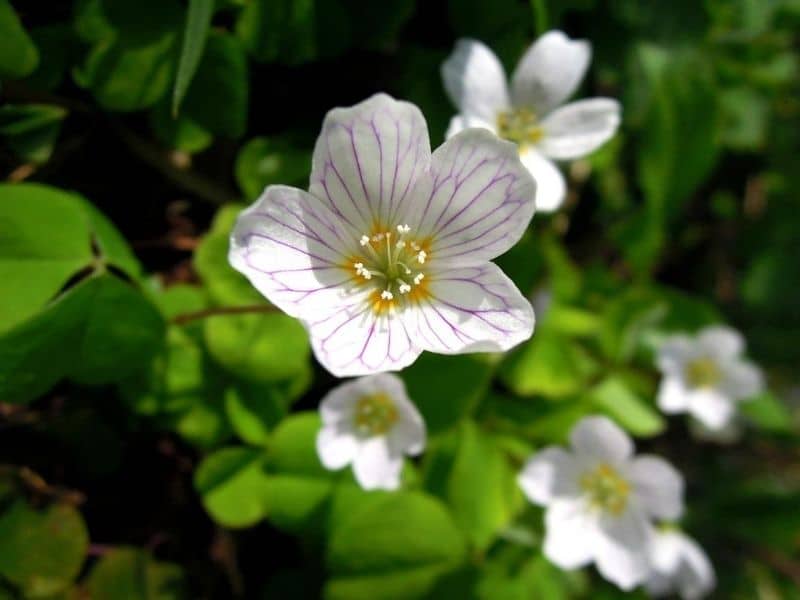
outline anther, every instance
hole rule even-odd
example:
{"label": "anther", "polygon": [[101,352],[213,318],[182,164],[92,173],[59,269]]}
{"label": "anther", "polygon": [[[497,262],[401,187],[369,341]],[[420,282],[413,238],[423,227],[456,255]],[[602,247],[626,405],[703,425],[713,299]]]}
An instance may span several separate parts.
{"label": "anther", "polygon": [[424,264],[427,257],[427,253],[423,250],[420,250],[417,255],[417,259],[420,264]]}
{"label": "anther", "polygon": [[411,291],[411,286],[404,281],[400,279],[398,279],[399,284],[399,291],[402,295]]}
{"label": "anther", "polygon": [[419,273],[414,277],[413,281],[415,285],[420,285],[421,282],[424,277],[424,275],[423,273]]}
{"label": "anther", "polygon": [[370,240],[369,236],[365,235],[361,235],[363,236],[360,239],[360,245],[362,246],[366,246],[370,241]]}
{"label": "anther", "polygon": [[383,290],[381,293],[381,299],[388,300],[392,300],[393,298],[393,294],[388,290]]}
{"label": "anther", "polygon": [[397,231],[402,234],[409,233],[411,228],[407,225],[398,225],[397,227]]}

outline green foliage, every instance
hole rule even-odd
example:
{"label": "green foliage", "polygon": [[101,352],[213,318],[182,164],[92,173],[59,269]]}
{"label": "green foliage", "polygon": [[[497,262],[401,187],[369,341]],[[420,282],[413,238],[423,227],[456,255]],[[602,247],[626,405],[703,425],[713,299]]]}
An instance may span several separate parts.
{"label": "green foliage", "polygon": [[156,561],[147,552],[134,548],[119,547],[113,550],[101,558],[92,570],[88,578],[87,588],[92,597],[101,600],[133,600],[143,598],[151,598],[155,600],[175,600],[186,597],[186,593],[181,570],[177,565]]}
{"label": "green foliage", "polygon": [[304,188],[310,171],[311,156],[308,149],[299,147],[291,140],[283,138],[268,138],[258,137],[247,142],[239,152],[235,165],[235,174],[238,185],[246,198],[250,200],[256,199],[269,184],[293,184]]}
{"label": "green foliage", "polygon": [[30,74],[36,67],[39,62],[39,54],[36,47],[21,24],[17,15],[8,0],[0,0],[0,38],[4,39],[0,49],[0,78],[19,78]]}
{"label": "green foliage", "polygon": [[192,0],[189,4],[186,25],[184,30],[181,53],[177,71],[172,100],[172,114],[176,116],[181,103],[198,68],[205,46],[210,26],[214,8],[214,0]]}

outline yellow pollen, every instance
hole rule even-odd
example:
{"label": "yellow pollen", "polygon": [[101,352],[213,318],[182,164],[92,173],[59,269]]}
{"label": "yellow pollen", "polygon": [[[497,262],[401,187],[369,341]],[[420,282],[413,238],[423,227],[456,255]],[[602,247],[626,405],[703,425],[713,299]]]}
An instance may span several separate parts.
{"label": "yellow pollen", "polygon": [[627,505],[628,498],[630,493],[630,484],[622,478],[614,468],[607,464],[602,464],[594,469],[584,473],[580,480],[581,487],[587,495],[591,505],[597,509],[617,516],[622,513]]}
{"label": "yellow pollen", "polygon": [[528,108],[522,107],[499,113],[497,117],[497,125],[499,137],[512,141],[520,145],[533,144],[537,143],[543,136],[543,131],[534,112]]}
{"label": "yellow pollen", "polygon": [[354,414],[354,425],[357,432],[362,435],[369,436],[381,435],[387,432],[398,419],[398,411],[392,399],[384,393],[378,393],[371,395],[363,396],[356,402]]}
{"label": "yellow pollen", "polygon": [[687,381],[691,387],[696,388],[712,387],[720,381],[721,377],[721,372],[715,361],[707,357],[702,357],[688,362],[685,368],[685,376]]}

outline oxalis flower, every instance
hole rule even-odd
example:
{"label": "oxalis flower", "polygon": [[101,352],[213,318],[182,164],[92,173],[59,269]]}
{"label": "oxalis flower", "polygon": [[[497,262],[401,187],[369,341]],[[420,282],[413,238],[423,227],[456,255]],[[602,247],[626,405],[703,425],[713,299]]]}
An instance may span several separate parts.
{"label": "oxalis flower", "polygon": [[354,107],[329,111],[314,150],[310,192],[284,186],[269,186],[254,204],[240,214],[232,233],[229,260],[274,304],[306,325],[318,362],[339,377],[403,369],[424,350],[448,354],[484,351],[504,351],[531,337],[534,321],[532,306],[491,260],[517,243],[534,213],[535,183],[518,159],[516,148],[485,131],[470,130],[454,137],[431,155],[426,121],[417,107],[380,93]]}
{"label": "oxalis flower", "polygon": [[716,579],[713,567],[707,555],[695,540],[678,530],[665,529],[656,533],[652,540],[649,552],[651,557],[652,571],[645,584],[646,589],[651,596],[658,597],[678,594],[684,600],[698,600],[712,591],[716,584]]}
{"label": "oxalis flower", "polygon": [[648,549],[654,533],[652,519],[676,519],[683,513],[683,481],[681,475],[668,463],[657,457],[645,455],[634,457],[632,440],[606,417],[585,417],[575,425],[570,435],[571,450],[548,446],[528,460],[518,478],[519,485],[530,501],[547,507],[545,517],[546,532],[543,550],[549,560],[564,569],[574,569],[594,562],[603,576],[626,591],[645,581],[650,572]]}
{"label": "oxalis flower", "polygon": [[762,373],[756,366],[741,357],[745,346],[743,337],[733,329],[723,326],[709,326],[694,336],[680,334],[668,337],[658,349],[656,363],[663,376],[656,401],[663,412],[672,414],[687,412],[700,422],[708,430],[723,430],[730,426],[735,417],[737,403],[761,392],[764,386]]}
{"label": "oxalis flower", "polygon": [[552,160],[573,160],[589,154],[613,136],[620,122],[620,105],[615,99],[595,98],[573,102],[560,107],[575,91],[583,78],[591,60],[591,45],[585,40],[572,40],[560,31],[551,31],[541,36],[524,54],[512,76],[510,91],[502,64],[492,51],[481,42],[469,39],[458,40],[452,55],[443,63],[442,70],[445,89],[460,113],[452,119],[447,134],[448,138],[469,127],[485,128],[518,145],[520,157],[537,182],[536,210],[550,212],[560,208],[566,195],[565,179]]}
{"label": "oxalis flower", "polygon": [[342,468],[352,463],[355,478],[364,489],[395,489],[399,487],[404,455],[418,455],[425,447],[426,433],[424,422],[414,404],[408,399],[403,381],[393,374],[376,374],[345,383],[332,390],[320,403],[320,412],[323,425],[317,436],[317,450],[321,461],[326,468],[334,470]]}

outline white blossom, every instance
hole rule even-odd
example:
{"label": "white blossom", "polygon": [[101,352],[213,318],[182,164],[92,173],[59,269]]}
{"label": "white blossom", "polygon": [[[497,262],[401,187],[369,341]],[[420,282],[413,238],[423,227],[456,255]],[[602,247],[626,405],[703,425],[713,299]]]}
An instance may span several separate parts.
{"label": "white blossom", "polygon": [[727,428],[735,417],[737,403],[761,392],[763,388],[763,377],[759,368],[742,358],[745,343],[741,335],[733,329],[723,326],[709,326],[694,336],[680,334],[671,336],[664,341],[658,350],[656,363],[663,376],[658,393],[657,404],[667,414],[688,413],[709,430],[722,430]]}
{"label": "white blossom", "polygon": [[526,230],[534,211],[535,183],[518,158],[515,146],[483,130],[469,130],[455,136],[431,154],[426,122],[417,106],[379,94],[353,107],[329,111],[315,147],[309,192],[284,186],[269,186],[252,206],[241,213],[232,232],[229,260],[273,304],[306,325],[318,362],[339,377],[400,370],[413,362],[423,350],[447,354],[505,351],[532,336],[534,321],[532,306],[492,260],[512,247]]}
{"label": "white blossom", "polygon": [[391,374],[379,374],[360,378],[340,385],[328,393],[319,405],[322,424],[316,442],[318,455],[326,468],[336,471],[352,463],[355,478],[364,489],[395,489],[399,487],[404,455],[417,455],[424,449],[426,438],[425,424],[415,405],[408,397],[402,380]]}
{"label": "white blossom", "polygon": [[445,88],[460,113],[451,120],[447,136],[452,136],[467,128],[485,128],[518,145],[520,157],[537,182],[536,204],[538,211],[549,212],[559,209],[566,195],[565,179],[552,160],[572,160],[589,154],[611,138],[619,127],[621,110],[618,101],[608,98],[593,98],[562,105],[576,90],[584,76],[591,59],[591,47],[588,41],[571,39],[559,31],[550,31],[541,36],[525,53],[516,67],[509,87],[504,70],[499,60],[489,48],[477,40],[463,39],[458,41],[453,52],[441,67]]}
{"label": "white blossom", "polygon": [[716,583],[714,569],[707,555],[696,541],[680,531],[667,529],[656,533],[652,539],[649,551],[652,566],[652,570],[645,584],[648,593],[655,597],[677,594],[684,600],[698,600],[712,591]]}
{"label": "white blossom", "polygon": [[628,591],[645,581],[651,569],[647,551],[654,531],[652,523],[654,519],[677,519],[683,512],[683,478],[671,465],[658,457],[646,455],[634,456],[633,442],[622,430],[606,417],[592,416],[580,420],[571,431],[569,449],[552,446],[542,450],[529,459],[517,480],[529,501],[546,507],[545,521],[546,531],[543,550],[546,557],[561,568],[574,569],[594,562],[603,577]]}

